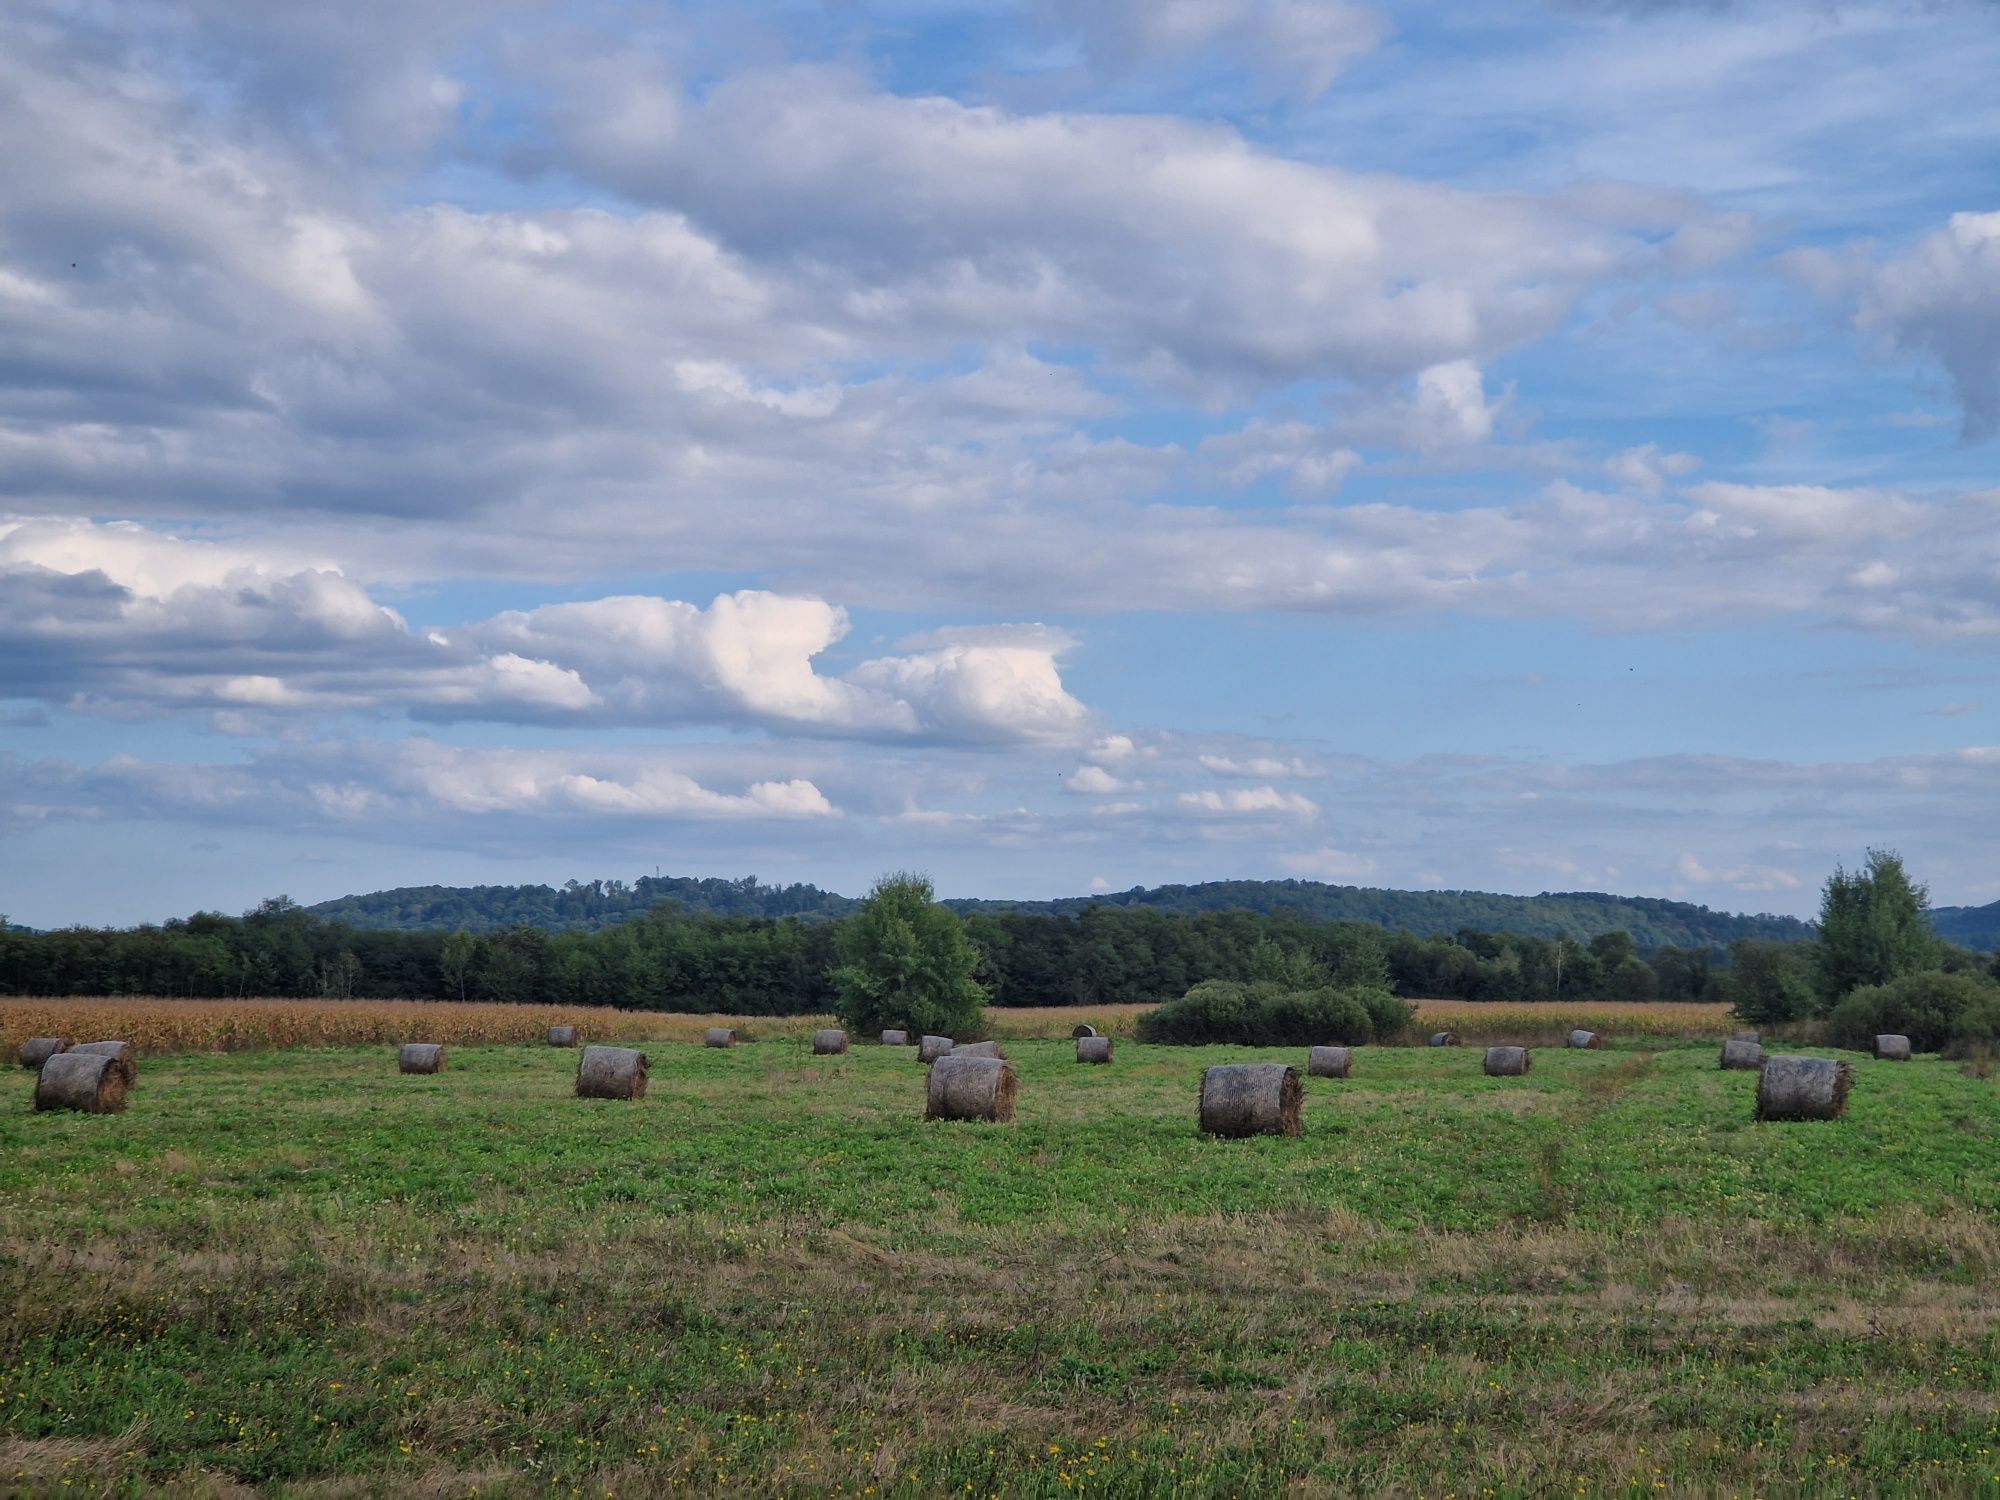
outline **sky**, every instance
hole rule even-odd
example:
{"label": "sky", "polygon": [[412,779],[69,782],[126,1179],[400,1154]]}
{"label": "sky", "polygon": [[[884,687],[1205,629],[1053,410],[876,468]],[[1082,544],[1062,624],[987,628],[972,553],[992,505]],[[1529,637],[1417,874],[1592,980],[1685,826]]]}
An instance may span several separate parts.
{"label": "sky", "polygon": [[1432,0],[548,0],[13,0],[0,11],[0,912],[31,926],[125,923],[402,885],[740,874],[858,893],[886,870],[926,870],[944,895],[1037,897],[1234,877],[1522,892],[1593,889],[1810,915],[1827,872],[1893,846],[1943,905],[2000,893],[2000,5],[1990,0],[1569,0],[1486,7]]}

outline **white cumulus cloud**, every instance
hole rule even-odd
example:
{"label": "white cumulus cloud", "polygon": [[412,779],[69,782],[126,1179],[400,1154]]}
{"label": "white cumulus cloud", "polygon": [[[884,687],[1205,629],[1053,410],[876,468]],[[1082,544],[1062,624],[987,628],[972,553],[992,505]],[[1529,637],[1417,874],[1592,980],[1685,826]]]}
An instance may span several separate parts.
{"label": "white cumulus cloud", "polygon": [[1206,790],[1180,793],[1177,799],[1178,806],[1200,814],[1233,817],[1261,817],[1278,816],[1307,820],[1317,817],[1320,811],[1318,804],[1299,794],[1282,792],[1270,785],[1258,788],[1222,791]]}

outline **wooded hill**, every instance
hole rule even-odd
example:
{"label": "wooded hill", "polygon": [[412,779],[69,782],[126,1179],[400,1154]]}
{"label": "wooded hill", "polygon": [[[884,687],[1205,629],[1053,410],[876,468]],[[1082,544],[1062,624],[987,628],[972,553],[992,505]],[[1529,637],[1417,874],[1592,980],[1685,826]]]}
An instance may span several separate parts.
{"label": "wooded hill", "polygon": [[[1684,902],[1587,892],[1549,893],[1528,897],[1466,891],[1404,891],[1283,880],[1210,882],[1041,901],[958,899],[945,903],[962,912],[1074,915],[1093,906],[1153,911],[1166,916],[1241,911],[1319,921],[1360,921],[1428,937],[1466,930],[1585,941],[1607,932],[1628,931],[1639,947],[1723,948],[1740,937],[1793,942],[1811,936],[1810,924],[1789,916],[1731,914]],[[306,908],[314,915],[365,930],[501,932],[522,925],[557,931],[592,931],[619,923],[669,902],[694,915],[828,919],[849,915],[858,901],[808,884],[766,886],[755,879],[643,877],[635,881],[568,882],[560,888],[543,885],[403,888],[341,898]]]}
{"label": "wooded hill", "polygon": [[834,918],[852,914],[860,902],[810,885],[770,886],[751,878],[642,877],[630,883],[621,880],[569,881],[559,888],[545,885],[437,886],[404,887],[339,898],[306,907],[312,915],[360,930],[498,932],[524,926],[553,931],[595,931],[639,916],[670,902],[689,915],[759,918]]}
{"label": "wooded hill", "polygon": [[1930,914],[1933,927],[1939,936],[1950,942],[1981,951],[2000,950],[2000,901],[1979,907],[1962,906],[1934,908]]}

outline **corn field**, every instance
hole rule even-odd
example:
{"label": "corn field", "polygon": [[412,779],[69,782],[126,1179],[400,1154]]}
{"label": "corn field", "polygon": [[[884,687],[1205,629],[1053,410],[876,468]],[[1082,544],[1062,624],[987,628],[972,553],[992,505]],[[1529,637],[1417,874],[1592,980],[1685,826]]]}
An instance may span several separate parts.
{"label": "corn field", "polygon": [[133,1042],[143,1053],[214,1052],[321,1046],[346,1046],[424,1040],[455,1044],[541,1042],[552,1025],[576,1024],[585,1040],[699,1042],[710,1026],[732,1026],[747,1040],[808,1035],[831,1018],[810,1016],[754,1017],[685,1014],[571,1006],[470,1002],[276,999],[200,1000],[89,997],[85,998],[0,998],[0,1039],[10,1057],[28,1036],[60,1036],[71,1040],[115,1037]]}
{"label": "corn field", "polygon": [[[0,1042],[10,1057],[28,1036],[128,1039],[145,1053],[208,1052],[395,1043],[419,1039],[455,1044],[540,1042],[551,1025],[576,1024],[586,1040],[699,1043],[710,1026],[732,1026],[745,1041],[802,1038],[837,1021],[826,1014],[777,1017],[674,1013],[570,1006],[472,1002],[266,999],[198,1000],[155,998],[0,998]],[[1726,1005],[1690,1003],[1557,1002],[1530,1004],[1421,1000],[1413,1036],[1449,1027],[1469,1041],[1482,1039],[1551,1044],[1576,1026],[1600,1031],[1612,1042],[1621,1038],[1681,1039],[1725,1036],[1732,1027]],[[1078,1024],[1090,1024],[1106,1035],[1129,1039],[1146,1005],[990,1008],[983,1029],[996,1038],[1064,1037]]]}

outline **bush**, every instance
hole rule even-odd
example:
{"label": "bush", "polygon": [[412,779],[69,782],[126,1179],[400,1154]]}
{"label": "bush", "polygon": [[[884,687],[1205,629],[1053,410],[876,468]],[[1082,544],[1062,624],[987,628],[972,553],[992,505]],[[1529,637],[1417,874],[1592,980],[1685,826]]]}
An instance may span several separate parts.
{"label": "bush", "polygon": [[1997,994],[1993,984],[1972,975],[1923,970],[1855,990],[1832,1009],[1827,1021],[1828,1037],[1837,1046],[1867,1050],[1876,1034],[1891,1033],[1907,1035],[1916,1051],[1938,1051],[1955,1036],[1968,1015],[1986,1015]]}
{"label": "bush", "polygon": [[1137,1027],[1140,1041],[1192,1045],[1219,1043],[1265,1046],[1353,1045],[1397,1039],[1407,1028],[1415,1010],[1383,989],[1360,986],[1290,989],[1279,983],[1210,980],[1196,985],[1180,998],[1141,1015]]}
{"label": "bush", "polygon": [[1959,1014],[1954,1025],[1951,1049],[1956,1056],[1971,1056],[2000,1050],[2000,986],[1984,985],[1984,992],[1972,999]]}
{"label": "bush", "polygon": [[1354,992],[1369,1013],[1376,1041],[1382,1043],[1398,1041],[1411,1029],[1416,1013],[1416,1007],[1399,999],[1385,988],[1365,988]]}

